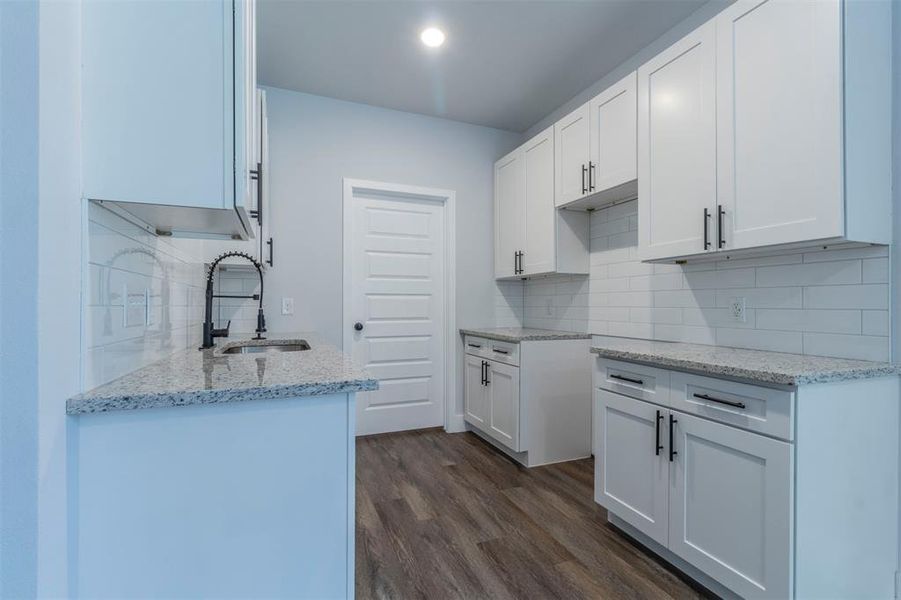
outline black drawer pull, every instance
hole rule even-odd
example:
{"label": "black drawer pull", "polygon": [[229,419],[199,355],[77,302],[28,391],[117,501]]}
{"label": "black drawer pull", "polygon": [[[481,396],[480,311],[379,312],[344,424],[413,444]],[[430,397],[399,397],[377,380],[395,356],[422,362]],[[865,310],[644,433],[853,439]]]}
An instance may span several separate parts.
{"label": "black drawer pull", "polygon": [[608,375],[610,378],[636,384],[639,385],[643,385],[643,380],[631,378],[615,374]]}
{"label": "black drawer pull", "polygon": [[674,443],[674,425],[679,422],[670,413],[669,418],[669,461],[673,463],[674,457],[679,453],[675,450]]}
{"label": "black drawer pull", "polygon": [[510,353],[506,350],[499,349],[495,348],[492,348],[493,352],[501,354],[507,355]]}
{"label": "black drawer pull", "polygon": [[660,421],[664,418],[660,410],[656,410],[655,425],[655,455],[659,456],[660,452],[664,447],[660,443]]}
{"label": "black drawer pull", "polygon": [[472,348],[481,348],[482,346],[480,344],[468,343],[468,346]]}
{"label": "black drawer pull", "polygon": [[745,404],[741,402],[720,399],[710,396],[706,394],[702,394],[694,393],[693,397],[700,399],[722,404],[737,408],[743,409],[747,408]]}

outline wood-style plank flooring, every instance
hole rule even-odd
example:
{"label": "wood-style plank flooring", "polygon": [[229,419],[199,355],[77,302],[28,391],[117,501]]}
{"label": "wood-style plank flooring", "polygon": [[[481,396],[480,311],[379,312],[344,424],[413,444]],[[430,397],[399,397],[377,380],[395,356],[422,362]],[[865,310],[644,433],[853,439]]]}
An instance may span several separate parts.
{"label": "wood-style plank flooring", "polygon": [[593,502],[593,465],[590,459],[528,469],[520,466],[471,433],[449,434],[435,429],[358,438],[356,480],[356,597],[360,599],[455,598],[471,599],[688,598],[712,597],[707,591],[692,584],[607,523],[604,510]]}

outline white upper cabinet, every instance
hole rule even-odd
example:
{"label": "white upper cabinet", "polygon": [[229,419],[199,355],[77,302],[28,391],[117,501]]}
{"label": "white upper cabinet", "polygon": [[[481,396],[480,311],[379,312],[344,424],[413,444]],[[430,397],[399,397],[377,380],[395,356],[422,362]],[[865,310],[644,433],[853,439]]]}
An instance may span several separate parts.
{"label": "white upper cabinet", "polygon": [[643,260],[704,252],[714,246],[714,215],[716,208],[716,169],[715,26],[711,21],[693,32],[641,67],[637,76],[638,100],[638,194],[639,246]]}
{"label": "white upper cabinet", "polygon": [[674,260],[730,252],[845,243],[890,244],[891,174],[891,88],[891,3],[830,0],[739,0],[694,32],[641,67],[638,72],[638,135],[639,247],[644,260]]}
{"label": "white upper cabinet", "polygon": [[747,248],[843,236],[844,230],[842,179],[842,133],[841,4],[833,1],[808,2],[775,0],[741,0],[717,15],[717,159],[718,203],[725,208],[725,248]]}
{"label": "white upper cabinet", "polygon": [[556,206],[563,206],[587,196],[590,192],[590,143],[589,106],[587,102],[554,124],[555,148]]}
{"label": "white upper cabinet", "polygon": [[588,274],[588,213],[579,211],[558,211],[555,207],[555,142],[554,127],[549,127],[512,152],[495,163],[495,278],[518,278],[555,273]]}
{"label": "white upper cabinet", "polygon": [[522,149],[517,149],[496,162],[494,170],[495,208],[495,273],[497,278],[512,277],[519,274],[519,253],[524,248],[525,222],[524,198],[525,176]]}
{"label": "white upper cabinet", "polygon": [[83,3],[82,34],[83,196],[101,202],[149,230],[189,235],[219,234],[244,238],[250,234],[245,205],[251,192],[248,169],[251,165],[254,80],[253,0],[202,2],[179,0],[164,2],[122,2],[94,0]]}
{"label": "white upper cabinet", "polygon": [[549,128],[526,143],[523,147],[523,154],[525,177],[524,202],[525,234],[525,249],[520,260],[520,267],[524,274],[553,272],[555,268],[555,230],[556,212],[554,202],[554,140],[553,131]]}
{"label": "white upper cabinet", "polygon": [[594,203],[601,204],[608,201],[635,198],[637,191],[637,73],[633,72],[589,101],[589,113],[590,133],[589,188],[595,195]]}

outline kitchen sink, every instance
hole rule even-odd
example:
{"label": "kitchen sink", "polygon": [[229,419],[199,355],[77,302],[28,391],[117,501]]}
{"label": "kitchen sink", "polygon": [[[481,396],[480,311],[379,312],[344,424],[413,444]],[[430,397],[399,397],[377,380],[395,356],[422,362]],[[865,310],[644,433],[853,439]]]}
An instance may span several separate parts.
{"label": "kitchen sink", "polygon": [[234,345],[223,350],[223,354],[244,354],[274,352],[290,352],[311,350],[309,343],[305,340],[299,340],[299,341],[287,343],[277,343],[266,345],[256,345],[251,343]]}

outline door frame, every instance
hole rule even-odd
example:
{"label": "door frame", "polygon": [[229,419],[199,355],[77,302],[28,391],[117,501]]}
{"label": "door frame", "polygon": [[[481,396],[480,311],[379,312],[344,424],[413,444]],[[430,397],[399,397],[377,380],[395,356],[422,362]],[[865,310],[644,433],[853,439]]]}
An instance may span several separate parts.
{"label": "door frame", "polygon": [[354,193],[367,192],[405,199],[440,204],[444,212],[444,316],[445,330],[443,366],[444,374],[444,429],[449,432],[464,431],[463,415],[455,413],[457,396],[456,365],[456,346],[458,339],[456,332],[456,281],[455,192],[450,190],[350,178],[344,177],[343,182],[343,243],[342,266],[343,271],[342,298],[342,343],[344,352],[349,355],[353,337],[350,329],[346,326],[350,321],[352,278],[351,262],[347,259],[353,252],[352,222]]}

